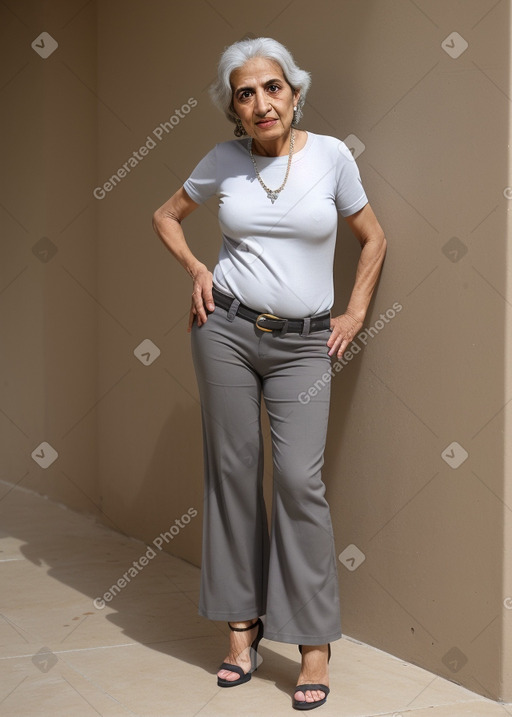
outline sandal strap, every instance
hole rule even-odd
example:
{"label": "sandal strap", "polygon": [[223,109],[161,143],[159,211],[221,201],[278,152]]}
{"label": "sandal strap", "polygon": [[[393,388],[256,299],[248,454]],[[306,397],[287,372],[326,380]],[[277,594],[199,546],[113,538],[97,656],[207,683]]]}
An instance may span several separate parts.
{"label": "sandal strap", "polygon": [[218,670],[225,669],[229,671],[234,672],[240,675],[240,677],[244,677],[249,673],[245,673],[242,669],[242,668],[236,665],[231,664],[223,662]]}
{"label": "sandal strap", "polygon": [[233,627],[228,621],[228,625],[230,629],[230,630],[240,632],[247,631],[252,629],[258,625],[260,619],[258,618],[255,622],[248,626],[243,628],[239,628]]}
{"label": "sandal strap", "polygon": [[295,692],[300,691],[305,693],[306,691],[321,690],[325,693],[326,698],[330,691],[328,686],[321,684],[302,684],[295,687]]}

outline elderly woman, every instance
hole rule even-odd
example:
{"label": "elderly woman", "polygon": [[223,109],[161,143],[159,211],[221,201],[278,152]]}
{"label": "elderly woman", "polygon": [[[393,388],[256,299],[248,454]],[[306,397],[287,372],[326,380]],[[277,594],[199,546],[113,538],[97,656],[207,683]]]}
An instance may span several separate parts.
{"label": "elderly woman", "polygon": [[[229,652],[217,675],[220,687],[235,687],[247,682],[257,666],[257,649],[263,634],[269,640],[298,644],[303,662],[292,702],[295,709],[313,709],[327,700],[330,642],[341,638],[336,556],[329,508],[321,475],[329,409],[329,382],[322,380],[323,389],[307,393],[309,401],[299,400],[330,368],[331,356],[340,357],[361,328],[385,256],[385,236],[368,202],[354,158],[340,140],[297,128],[310,82],[309,74],[298,68],[287,49],[269,37],[236,42],[222,53],[211,98],[235,126],[236,139],[217,144],[199,163],[181,188],[154,215],[154,229],[193,280],[189,326],[193,358],[202,406],[205,488],[200,614],[212,620],[227,620],[231,630]],[[214,194],[218,197],[222,247],[213,272],[192,253],[180,225],[190,213]],[[353,289],[345,313],[333,318],[333,265],[338,213],[344,217],[362,247]],[[273,459],[273,499],[270,531],[262,491],[263,463],[260,411],[262,395],[270,421]]]}

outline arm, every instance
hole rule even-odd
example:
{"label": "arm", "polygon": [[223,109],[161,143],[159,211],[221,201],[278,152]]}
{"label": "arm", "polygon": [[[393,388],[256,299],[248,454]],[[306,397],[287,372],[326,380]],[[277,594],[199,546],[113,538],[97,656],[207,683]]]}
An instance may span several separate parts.
{"label": "arm", "polygon": [[195,257],[188,246],[180,223],[200,205],[193,201],[182,187],[164,204],[153,214],[153,227],[158,236],[193,279],[193,286],[192,301],[189,318],[188,331],[190,332],[195,316],[199,327],[207,321],[206,309],[211,312],[215,307],[212,294],[212,275],[208,268]]}
{"label": "arm", "polygon": [[379,276],[386,252],[386,239],[383,231],[370,205],[366,204],[361,210],[345,219],[361,245],[361,253],[357,267],[355,281],[348,305],[345,313],[331,320],[332,333],[327,344],[330,356],[336,353],[338,358],[342,357],[343,353],[362,327],[371,298]]}

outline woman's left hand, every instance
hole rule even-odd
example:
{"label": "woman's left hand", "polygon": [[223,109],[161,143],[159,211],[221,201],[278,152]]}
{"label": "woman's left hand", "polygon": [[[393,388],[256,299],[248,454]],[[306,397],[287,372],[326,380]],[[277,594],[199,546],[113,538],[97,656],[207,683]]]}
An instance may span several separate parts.
{"label": "woman's left hand", "polygon": [[363,326],[363,322],[346,313],[336,317],[332,318],[330,323],[332,332],[327,344],[330,350],[327,355],[331,356],[336,352],[338,360],[342,358],[343,354],[348,346],[354,339]]}

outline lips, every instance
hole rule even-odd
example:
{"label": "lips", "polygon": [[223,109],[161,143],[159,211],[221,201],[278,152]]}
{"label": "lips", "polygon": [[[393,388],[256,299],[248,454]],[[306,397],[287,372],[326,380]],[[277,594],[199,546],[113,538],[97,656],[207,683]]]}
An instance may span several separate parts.
{"label": "lips", "polygon": [[277,122],[277,118],[267,118],[264,120],[260,121],[256,123],[257,126],[262,128],[271,126]]}

